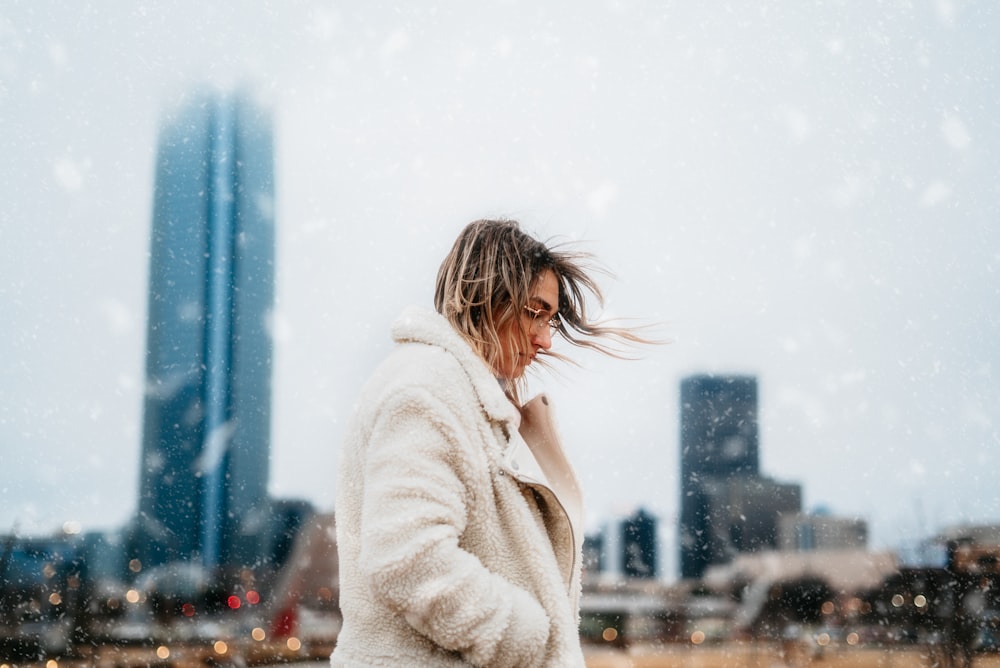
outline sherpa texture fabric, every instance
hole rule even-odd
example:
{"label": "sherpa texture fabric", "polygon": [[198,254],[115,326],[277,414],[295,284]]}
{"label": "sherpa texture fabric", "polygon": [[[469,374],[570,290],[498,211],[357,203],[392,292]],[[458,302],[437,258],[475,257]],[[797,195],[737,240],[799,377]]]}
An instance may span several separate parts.
{"label": "sherpa texture fabric", "polygon": [[[490,666],[515,668],[585,666],[578,633],[580,582],[580,538],[553,492],[537,480],[520,479],[518,458],[528,449],[518,431],[519,411],[506,397],[489,368],[441,315],[429,310],[409,309],[393,325],[396,347],[365,386],[344,443],[339,471],[336,506],[343,625],[331,660],[332,666]],[[525,468],[539,472],[537,461]]]}

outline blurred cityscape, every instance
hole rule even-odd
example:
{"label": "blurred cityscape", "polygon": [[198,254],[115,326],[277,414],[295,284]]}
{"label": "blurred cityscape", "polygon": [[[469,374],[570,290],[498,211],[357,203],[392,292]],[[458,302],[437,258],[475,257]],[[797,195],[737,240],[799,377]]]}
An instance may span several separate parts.
{"label": "blurred cityscape", "polygon": [[[0,668],[18,665],[170,666],[252,665],[327,659],[340,627],[335,517],[301,500],[268,498],[271,344],[266,320],[273,301],[274,252],[273,153],[269,115],[246,95],[205,93],[172,111],[160,134],[152,228],[145,403],[138,511],[129,524],[114,532],[84,533],[69,523],[58,536],[26,537],[15,531],[0,538]],[[693,375],[682,380],[680,407],[680,514],[676,527],[661,527],[659,518],[642,509],[585,538],[581,633],[591,665],[690,665],[682,658],[721,652],[718,665],[805,665],[839,656],[859,666],[873,652],[892,651],[915,661],[904,665],[972,665],[1000,652],[1000,526],[960,526],[925,537],[921,547],[904,555],[869,549],[865,519],[803,511],[801,485],[770,479],[759,470],[757,379],[750,376]],[[658,535],[661,530],[678,532],[679,574],[659,573]]]}

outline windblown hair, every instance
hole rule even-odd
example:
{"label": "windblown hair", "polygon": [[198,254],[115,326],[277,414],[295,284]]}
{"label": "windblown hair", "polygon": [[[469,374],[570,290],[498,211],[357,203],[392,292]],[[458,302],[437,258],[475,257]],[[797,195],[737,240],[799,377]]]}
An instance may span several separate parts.
{"label": "windblown hair", "polygon": [[[523,308],[529,305],[532,287],[546,268],[554,273],[559,285],[558,313],[561,323],[558,333],[571,344],[618,357],[625,357],[623,350],[632,344],[649,342],[632,330],[589,318],[586,309],[587,292],[593,296],[599,306],[603,306],[603,294],[593,277],[593,273],[607,273],[595,266],[592,255],[559,245],[550,247],[522,231],[515,220],[478,220],[465,227],[439,269],[435,292],[434,306],[470,344],[490,367],[495,369],[502,354],[500,332],[510,327],[521,334],[525,350],[529,343],[529,335],[524,325]],[[516,403],[519,392],[516,380],[505,379],[505,389]],[[567,360],[563,355],[542,350],[538,355]],[[516,355],[517,349],[506,350],[509,357]],[[516,342],[507,341],[506,346],[517,348]]]}

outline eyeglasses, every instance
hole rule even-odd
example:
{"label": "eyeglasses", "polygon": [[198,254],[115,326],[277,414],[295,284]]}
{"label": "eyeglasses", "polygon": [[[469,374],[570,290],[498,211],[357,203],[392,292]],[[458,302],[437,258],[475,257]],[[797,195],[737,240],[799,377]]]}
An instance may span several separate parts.
{"label": "eyeglasses", "polygon": [[562,326],[562,321],[558,313],[548,316],[546,312],[541,309],[535,309],[528,306],[523,307],[530,318],[532,328],[540,329],[546,323],[552,333],[559,331]]}

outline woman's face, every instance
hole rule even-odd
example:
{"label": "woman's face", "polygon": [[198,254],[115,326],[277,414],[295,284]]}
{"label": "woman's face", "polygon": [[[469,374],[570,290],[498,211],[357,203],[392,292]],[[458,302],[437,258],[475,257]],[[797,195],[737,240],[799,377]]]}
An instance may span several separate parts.
{"label": "woman's face", "polygon": [[529,303],[523,307],[518,319],[513,321],[498,333],[501,345],[500,354],[494,370],[497,377],[513,380],[522,376],[527,366],[533,361],[540,350],[549,350],[552,344],[549,322],[557,313],[559,298],[559,283],[553,270],[544,269],[535,281],[530,294]]}

